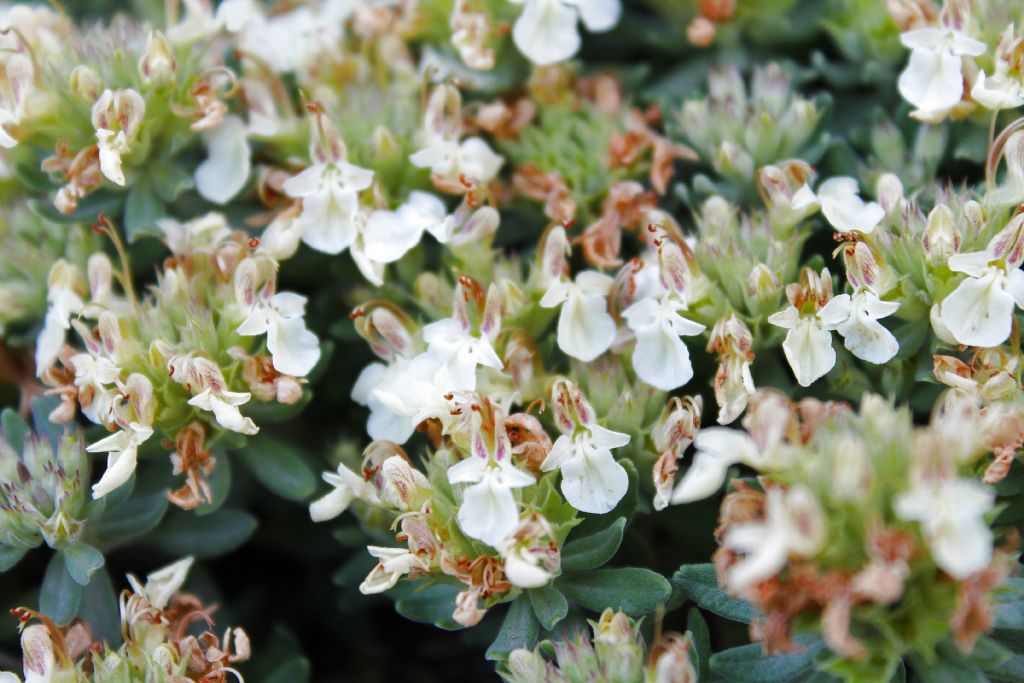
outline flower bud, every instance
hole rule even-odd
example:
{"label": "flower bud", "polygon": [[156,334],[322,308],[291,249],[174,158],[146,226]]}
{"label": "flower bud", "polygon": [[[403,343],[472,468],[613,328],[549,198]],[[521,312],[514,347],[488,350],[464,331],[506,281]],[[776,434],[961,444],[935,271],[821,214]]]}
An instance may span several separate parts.
{"label": "flower bud", "polygon": [[609,608],[604,611],[597,623],[592,623],[594,631],[594,648],[601,665],[602,674],[609,683],[625,683],[636,680],[636,675],[643,667],[643,648],[637,636],[634,623],[624,612],[615,612]]}
{"label": "flower bud", "polygon": [[832,492],[838,499],[850,502],[865,500],[869,494],[872,486],[874,475],[869,455],[865,449],[865,445],[860,439],[850,435],[843,435],[834,446],[832,465]]}
{"label": "flower bud", "polygon": [[70,76],[69,81],[71,90],[87,101],[93,102],[98,98],[100,93],[103,88],[103,83],[101,78],[95,70],[88,66],[83,64],[75,67]]}
{"label": "flower bud", "polygon": [[968,224],[971,228],[973,233],[977,233],[981,230],[988,218],[987,213],[980,203],[974,200],[969,200],[963,204],[963,214]]}
{"label": "flower bud", "polygon": [[161,31],[151,31],[148,35],[144,52],[139,63],[139,71],[145,83],[158,86],[168,83],[174,79],[176,72],[176,60],[169,42]]}
{"label": "flower bud", "polygon": [[929,213],[927,223],[922,242],[928,262],[934,265],[944,265],[950,257],[958,252],[961,239],[952,211],[945,204],[939,204]]}
{"label": "flower bud", "polygon": [[742,147],[731,141],[725,141],[720,145],[713,159],[713,164],[716,170],[729,177],[747,179],[753,176],[755,168],[755,161]]}
{"label": "flower bud", "polygon": [[544,659],[539,653],[525,649],[516,649],[509,654],[507,665],[509,680],[513,683],[533,683],[546,680],[548,669],[547,664]]}
{"label": "flower bud", "polygon": [[904,190],[903,185],[899,177],[891,173],[884,173],[877,180],[875,189],[877,198],[887,215],[891,215],[900,210],[904,203]]}
{"label": "flower bud", "polygon": [[414,351],[412,338],[413,322],[406,313],[393,304],[381,301],[369,303],[357,309],[352,315],[357,333],[367,341],[375,354],[384,360],[390,361],[397,357],[411,357]]}

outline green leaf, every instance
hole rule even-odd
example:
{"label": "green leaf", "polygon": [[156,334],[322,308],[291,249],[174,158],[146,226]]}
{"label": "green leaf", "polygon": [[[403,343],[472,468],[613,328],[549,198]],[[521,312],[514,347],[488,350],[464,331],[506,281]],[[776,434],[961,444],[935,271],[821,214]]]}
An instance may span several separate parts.
{"label": "green leaf", "polygon": [[183,169],[176,165],[157,161],[152,163],[149,173],[152,182],[152,186],[158,196],[166,203],[173,202],[183,192],[195,186],[192,176]]}
{"label": "green leaf", "polygon": [[517,649],[531,649],[535,646],[539,633],[539,625],[529,601],[526,596],[522,595],[511,603],[496,638],[488,648],[486,654],[486,658],[491,661],[506,660],[510,652]]}
{"label": "green leaf", "polygon": [[88,585],[93,574],[104,565],[104,558],[102,553],[94,547],[83,542],[77,542],[64,549],[65,564],[69,575],[79,584],[83,586]]}
{"label": "green leaf", "polygon": [[729,649],[712,655],[710,662],[710,670],[729,681],[742,681],[746,683],[779,683],[799,680],[797,676],[809,671],[813,664],[813,657],[823,646],[821,640],[814,636],[803,634],[793,639],[799,644],[804,646],[803,651],[792,654],[771,656],[765,654],[761,642]]}
{"label": "green leaf", "polygon": [[535,616],[544,629],[550,631],[568,614],[568,603],[564,595],[557,589],[550,584],[540,588],[528,590],[527,594]]}
{"label": "green leaf", "polygon": [[53,556],[46,569],[40,590],[39,607],[40,611],[61,625],[69,623],[77,614],[82,600],[82,586],[71,577],[66,567],[63,553],[57,552]]}
{"label": "green leaf", "polygon": [[60,402],[59,396],[45,396],[32,399],[31,408],[35,433],[47,436],[56,452],[64,431],[64,427],[53,423],[49,420],[50,413],[57,408]]}
{"label": "green leaf", "polygon": [[78,616],[87,622],[92,632],[93,638],[101,642],[105,640],[115,646],[121,641],[119,607],[118,602],[109,573],[106,568],[101,568],[92,578],[88,586],[83,589],[81,605]]}
{"label": "green leaf", "polygon": [[310,676],[310,662],[304,657],[300,656],[285,662],[276,668],[263,679],[264,683],[308,683]]}
{"label": "green leaf", "polygon": [[267,435],[245,450],[236,452],[260,483],[277,495],[287,499],[301,502],[308,499],[315,491],[317,479],[315,473],[295,446]]}
{"label": "green leaf", "polygon": [[931,662],[927,661],[922,657],[915,655],[911,655],[912,669],[916,676],[916,680],[922,683],[989,683],[989,679],[984,674],[968,664],[958,661],[952,661],[941,658]]}
{"label": "green leaf", "polygon": [[455,597],[462,589],[454,584],[441,583],[428,586],[396,601],[395,606],[397,612],[410,620],[422,623],[432,624],[447,630],[455,630],[464,628],[452,619],[451,615],[455,607]]}
{"label": "green leaf", "polygon": [[28,548],[24,548],[9,546],[0,546],[0,572],[5,572],[17,565],[27,552]]}
{"label": "green leaf", "polygon": [[567,598],[587,609],[600,613],[606,608],[619,609],[632,616],[639,616],[652,612],[669,598],[671,591],[671,586],[665,578],[651,570],[640,568],[605,568],[582,573],[566,574],[557,581],[557,586]]}
{"label": "green leaf", "polygon": [[749,624],[757,617],[757,612],[750,603],[730,596],[718,585],[717,575],[712,564],[702,564],[698,565],[684,565],[672,576],[672,582],[682,590],[686,596],[702,608],[731,620]]}
{"label": "green leaf", "polygon": [[6,407],[0,416],[0,428],[2,428],[4,437],[7,442],[17,453],[21,453],[25,439],[31,431],[29,426],[16,411]]}
{"label": "green leaf", "polygon": [[32,211],[41,217],[52,222],[62,224],[72,224],[93,223],[98,220],[99,214],[103,213],[112,218],[120,214],[125,195],[105,192],[96,192],[89,195],[80,201],[75,211],[67,214],[59,212],[49,199],[29,199],[28,204]]}
{"label": "green leaf", "polygon": [[164,205],[157,193],[152,189],[151,181],[147,175],[142,175],[128,192],[125,202],[123,223],[125,236],[129,242],[134,242],[141,234],[159,234],[160,230],[156,227],[156,221],[166,215]]}
{"label": "green leaf", "polygon": [[707,680],[710,675],[710,661],[711,651],[710,634],[705,620],[697,608],[692,608],[688,611],[687,626],[693,646],[693,651],[696,656],[698,665],[698,680]]}
{"label": "green leaf", "polygon": [[101,544],[124,542],[149,532],[159,524],[168,508],[168,500],[164,489],[145,495],[134,496],[115,508],[108,508],[100,518],[90,523],[87,529],[90,538]]}
{"label": "green leaf", "polygon": [[204,517],[200,523],[193,515],[185,513],[171,516],[157,532],[154,541],[160,549],[174,556],[194,555],[198,558],[211,558],[230,552],[244,543],[256,529],[258,525],[256,518],[246,512],[223,509]]}
{"label": "green leaf", "polygon": [[626,521],[625,517],[620,517],[608,527],[594,534],[580,538],[570,540],[562,549],[561,565],[563,572],[587,570],[600,567],[611,559],[620,546]]}

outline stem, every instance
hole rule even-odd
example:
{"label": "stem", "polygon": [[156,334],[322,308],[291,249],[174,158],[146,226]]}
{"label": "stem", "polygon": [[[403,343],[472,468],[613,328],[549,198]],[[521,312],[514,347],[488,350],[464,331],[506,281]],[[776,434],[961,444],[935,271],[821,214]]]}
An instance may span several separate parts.
{"label": "stem", "polygon": [[100,214],[99,221],[100,230],[109,236],[114,246],[119,258],[121,265],[121,284],[131,302],[133,308],[137,312],[138,300],[134,289],[128,257],[123,243],[118,232],[111,222],[104,214]]}
{"label": "stem", "polygon": [[1003,148],[1006,142],[1011,135],[1018,130],[1024,127],[1024,117],[1021,117],[1008,125],[999,135],[990,146],[986,163],[986,168],[985,172],[986,180],[986,188],[989,190],[993,189],[995,185],[996,175]]}

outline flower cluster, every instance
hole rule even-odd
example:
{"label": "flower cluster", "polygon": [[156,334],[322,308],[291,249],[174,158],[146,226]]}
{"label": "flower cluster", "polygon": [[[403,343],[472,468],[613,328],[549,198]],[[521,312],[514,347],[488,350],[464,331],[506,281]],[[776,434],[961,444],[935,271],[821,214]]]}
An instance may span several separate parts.
{"label": "flower cluster", "polygon": [[[818,631],[833,655],[820,666],[856,680],[879,680],[891,675],[907,652],[927,655],[949,632],[959,648],[967,652],[992,625],[994,593],[1011,573],[1013,547],[997,548],[987,520],[995,505],[994,491],[974,478],[979,466],[990,465],[989,455],[1019,448],[1024,432],[1020,407],[981,407],[974,398],[950,392],[927,426],[914,427],[909,413],[876,396],[867,395],[856,413],[847,405],[806,399],[795,404],[773,391],[758,392],[744,420],[745,430],[711,427],[696,435],[694,461],[676,490],[677,501],[706,496],[720,486],[730,465],[741,463],[756,470],[758,477],[732,479],[715,534],[721,547],[713,557],[721,583],[730,594],[750,601],[761,612],[750,631],[771,653],[792,650],[794,632]],[[946,624],[946,630],[921,631],[918,618]],[[906,621],[907,609],[915,612],[914,620]]]}
{"label": "flower cluster", "polygon": [[[188,509],[212,498],[205,480],[216,464],[204,443],[225,434],[252,435],[260,428],[239,409],[251,400],[295,403],[301,399],[303,379],[321,356],[318,341],[303,323],[305,297],[276,289],[277,258],[295,251],[297,237],[278,225],[267,226],[263,242],[231,229],[222,215],[211,213],[183,224],[169,219],[160,223],[171,254],[151,291],[139,298],[115,228],[107,222],[102,228],[120,248],[123,267],[117,272],[103,251],[89,257],[86,275],[69,262],[58,260],[51,269],[48,296],[50,306],[36,348],[36,371],[61,402],[49,417],[56,423],[71,421],[79,407],[86,418],[115,432],[87,447],[90,452],[108,453],[106,472],[91,488],[95,499],[109,494],[130,479],[136,467],[138,450],[158,429],[175,443],[174,472],[186,475],[186,485],[170,495],[173,502]],[[85,348],[78,349],[66,344],[68,330],[73,327]]]}
{"label": "flower cluster", "polygon": [[[776,680],[951,680],[972,675],[1021,680],[1024,627],[1013,617],[1024,437],[1021,330],[1024,317],[1024,62],[1024,17],[1019,0],[668,1],[570,0],[173,0],[85,22],[98,8],[0,7],[0,399],[5,405],[0,443],[0,569],[28,572],[27,551],[48,546],[37,610],[21,610],[27,680],[226,681],[250,652],[243,631],[219,638],[190,627],[209,610],[179,590],[191,560],[169,566],[121,595],[122,646],[113,639],[109,566],[130,543],[170,557],[210,557],[240,548],[259,523],[249,508],[289,533],[261,535],[261,553],[317,549],[295,563],[345,562],[335,581],[390,598],[401,615],[452,630],[498,633],[487,654],[508,681],[670,682]],[[267,599],[314,618],[326,609],[312,587]],[[718,619],[750,622],[752,643],[711,653],[737,634]],[[270,678],[308,680],[307,661]],[[679,607],[693,601],[681,636]]]}
{"label": "flower cluster", "polygon": [[[197,636],[184,633],[190,624],[200,618],[211,626],[210,609],[194,596],[180,591],[194,559],[188,557],[148,575],[144,584],[129,573],[130,590],[122,591],[119,602],[122,645],[115,648],[104,642],[94,642],[89,625],[81,620],[62,627],[43,614],[27,608],[11,610],[20,620],[24,680],[28,683],[36,681],[59,681],[99,683],[142,680],[175,683],[189,681],[212,683],[243,679],[236,666],[251,657],[250,641],[243,628],[229,628],[221,638],[208,629]],[[22,680],[16,673],[1,672],[0,681],[18,683]]]}
{"label": "flower cluster", "polygon": [[639,624],[623,613],[607,609],[601,615],[598,621],[590,621],[593,637],[578,633],[571,639],[560,642],[544,642],[534,650],[518,649],[511,652],[507,662],[499,668],[499,674],[510,683],[542,683],[579,680],[600,680],[619,683],[697,683],[698,675],[691,660],[691,645],[688,636],[676,633],[663,633],[652,647],[645,661],[645,645],[639,630]]}

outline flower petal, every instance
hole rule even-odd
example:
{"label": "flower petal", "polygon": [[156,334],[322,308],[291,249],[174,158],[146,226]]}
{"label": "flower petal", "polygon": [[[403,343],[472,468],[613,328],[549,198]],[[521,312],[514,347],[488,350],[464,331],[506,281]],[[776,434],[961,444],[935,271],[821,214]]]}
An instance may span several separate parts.
{"label": "flower petal", "polygon": [[196,188],[200,195],[211,202],[223,205],[233,198],[245,185],[251,169],[251,154],[248,143],[246,126],[239,116],[228,115],[215,130],[203,134],[203,138],[208,150],[208,158],[196,168],[195,175]]}
{"label": "flower petal", "polygon": [[601,514],[611,511],[628,490],[628,476],[623,466],[616,461],[609,450],[603,449],[596,449],[581,454],[566,461],[561,468],[562,478],[561,489],[567,501],[578,510],[588,513]]}
{"label": "flower petal", "polygon": [[522,54],[538,65],[552,64],[570,58],[578,51],[581,40],[577,27],[578,15],[576,9],[558,0],[530,0],[513,26],[513,41]]}
{"label": "flower petal", "polygon": [[997,346],[1005,342],[1011,333],[1013,311],[1016,303],[1013,296],[1004,290],[999,283],[999,274],[992,268],[992,273],[980,278],[968,277],[942,302],[940,312],[941,319],[954,337],[961,344],[986,348]]}

